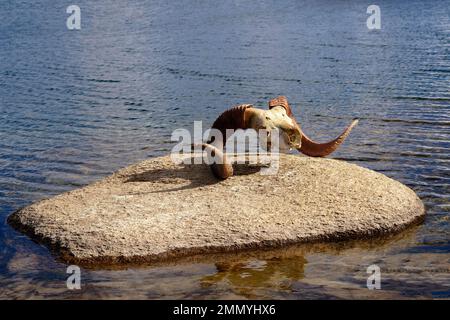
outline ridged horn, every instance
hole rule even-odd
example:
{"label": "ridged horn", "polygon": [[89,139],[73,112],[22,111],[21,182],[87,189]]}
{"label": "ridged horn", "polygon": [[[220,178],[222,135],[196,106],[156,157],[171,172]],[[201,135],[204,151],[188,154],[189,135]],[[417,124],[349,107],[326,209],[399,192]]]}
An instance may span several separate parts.
{"label": "ridged horn", "polygon": [[233,107],[223,112],[213,123],[212,128],[218,130],[222,133],[223,139],[223,146],[225,145],[227,137],[226,136],[226,129],[231,129],[235,130],[240,129],[247,129],[249,124],[249,120],[253,111],[253,105],[249,104],[241,104]]}
{"label": "ridged horn", "polygon": [[223,112],[214,122],[211,129],[216,129],[221,132],[223,139],[222,143],[219,148],[211,143],[218,145],[217,141],[211,141],[211,137],[207,143],[197,144],[192,144],[192,148],[199,147],[203,150],[208,151],[211,156],[218,160],[213,162],[210,167],[214,175],[215,176],[220,179],[226,179],[233,175],[233,166],[229,161],[221,148],[226,144],[226,130],[231,129],[235,130],[240,129],[247,129],[250,117],[251,117],[253,106],[249,104],[242,104],[231,108]]}
{"label": "ridged horn", "polygon": [[302,137],[301,142],[301,147],[297,149],[304,154],[309,156],[316,157],[323,157],[328,155],[335,151],[344,141],[352,130],[354,126],[356,126],[359,120],[354,118],[352,122],[336,139],[325,143],[318,143],[309,138],[301,129],[296,120],[285,96],[280,96],[269,101],[269,109],[270,109],[276,106],[281,106],[285,108],[287,115],[293,119],[297,124]]}
{"label": "ridged horn", "polygon": [[315,142],[305,135],[300,128],[300,131],[302,135],[302,139],[301,146],[298,150],[304,154],[309,156],[316,157],[323,157],[328,155],[335,151],[344,141],[352,130],[354,126],[356,126],[359,120],[355,118],[350,125],[335,139],[331,141],[324,143],[319,143]]}
{"label": "ridged horn", "polygon": [[272,99],[269,102],[269,109],[273,109],[272,108],[277,106],[281,106],[286,109],[286,113],[289,117],[294,118],[293,115],[292,111],[285,96],[279,96],[279,97]]}
{"label": "ridged horn", "polygon": [[[214,161],[210,166],[211,170],[216,177],[220,179],[226,179],[233,175],[233,167],[222,150],[219,149],[212,145],[205,143],[200,143],[198,144],[193,144],[190,146],[194,149],[195,148],[200,148],[209,152],[210,156],[219,161]],[[212,162],[212,159],[208,159]]]}

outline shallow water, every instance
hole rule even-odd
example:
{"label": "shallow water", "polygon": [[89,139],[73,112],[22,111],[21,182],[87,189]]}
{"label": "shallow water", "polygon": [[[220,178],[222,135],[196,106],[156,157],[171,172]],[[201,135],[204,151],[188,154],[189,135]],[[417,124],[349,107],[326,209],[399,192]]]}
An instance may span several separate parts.
{"label": "shallow water", "polygon": [[[0,298],[407,298],[450,298],[449,176],[450,150],[450,4],[445,1],[379,1],[382,17],[382,30],[370,32],[365,25],[367,2],[307,1],[262,2],[228,1],[224,3],[207,1],[150,2],[144,1],[75,1],[82,9],[82,31],[67,31],[65,5],[49,1],[19,1],[5,0],[0,3],[0,257]],[[165,265],[131,266],[124,269],[82,270],[82,291],[69,291],[66,287],[66,265],[56,260],[46,249],[11,229],[5,222],[10,213],[37,200],[85,185],[101,178],[124,166],[149,157],[167,154],[171,148],[170,135],[175,128],[192,128],[193,120],[204,120],[206,128],[224,108],[240,103],[253,103],[264,108],[269,99],[280,94],[287,95],[304,130],[320,141],[335,136],[353,117],[360,117],[360,123],[340,150],[332,156],[381,172],[406,184],[417,192],[428,208],[425,223],[394,236],[371,241],[297,246],[275,250],[192,258]],[[379,265],[382,273],[382,290],[371,291],[366,288],[366,268],[373,263]]]}

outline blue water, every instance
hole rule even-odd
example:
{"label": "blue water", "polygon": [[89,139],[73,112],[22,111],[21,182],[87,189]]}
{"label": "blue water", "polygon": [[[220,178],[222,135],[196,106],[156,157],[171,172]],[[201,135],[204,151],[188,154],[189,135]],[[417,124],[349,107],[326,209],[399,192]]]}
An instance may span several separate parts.
{"label": "blue water", "polygon": [[[448,297],[450,282],[450,192],[450,1],[378,1],[381,11],[381,30],[369,31],[366,26],[368,3],[363,1],[199,1],[72,1],[81,7],[82,28],[79,32],[66,29],[66,4],[49,0],[33,1],[2,0],[0,7],[0,298],[337,298]],[[175,128],[192,128],[193,120],[204,120],[208,125],[226,108],[239,103],[251,103],[265,108],[267,100],[281,94],[288,96],[298,120],[308,135],[322,141],[334,136],[354,117],[360,117],[360,123],[340,150],[333,157],[368,167],[403,182],[417,192],[428,208],[424,224],[393,237],[371,241],[329,245],[315,245],[181,262],[171,265],[137,266],[119,270],[83,270],[82,290],[73,292],[66,289],[66,265],[56,260],[46,249],[6,225],[6,217],[14,211],[35,201],[86,185],[136,161],[168,153],[172,146],[170,135]],[[366,288],[366,268],[375,262],[384,271],[382,290],[370,291]]]}

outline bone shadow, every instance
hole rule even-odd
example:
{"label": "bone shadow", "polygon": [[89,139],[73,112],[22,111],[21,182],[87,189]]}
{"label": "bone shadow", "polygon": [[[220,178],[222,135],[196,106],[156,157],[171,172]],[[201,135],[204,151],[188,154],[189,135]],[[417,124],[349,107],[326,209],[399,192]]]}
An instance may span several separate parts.
{"label": "bone shadow", "polygon": [[[130,175],[125,179],[124,183],[133,183],[140,182],[144,183],[151,182],[159,182],[172,183],[184,181],[189,181],[189,184],[164,190],[150,191],[147,193],[162,193],[178,191],[192,189],[216,184],[225,181],[215,177],[207,164],[188,164],[186,165],[181,165],[177,168],[161,169],[154,169]],[[245,164],[234,164],[233,167],[234,172],[233,177],[256,174],[261,170],[262,166]]]}

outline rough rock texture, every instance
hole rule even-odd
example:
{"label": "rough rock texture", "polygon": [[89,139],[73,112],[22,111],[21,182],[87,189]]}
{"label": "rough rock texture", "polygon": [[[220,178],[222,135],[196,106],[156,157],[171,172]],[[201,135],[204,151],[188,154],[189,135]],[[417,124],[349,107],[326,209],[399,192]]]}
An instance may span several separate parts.
{"label": "rough rock texture", "polygon": [[258,168],[242,165],[235,167],[235,175],[224,181],[216,180],[206,165],[176,165],[167,157],[150,159],[123,169],[109,177],[80,189],[35,203],[12,214],[8,220],[10,224],[48,246],[64,260],[83,264],[108,263],[147,262],[207,252],[231,251],[240,249],[273,247],[298,242],[340,240],[369,237],[398,231],[415,222],[419,222],[425,213],[423,203],[410,188],[379,173],[338,160],[282,155],[280,163],[280,169],[277,175],[261,175]]}

